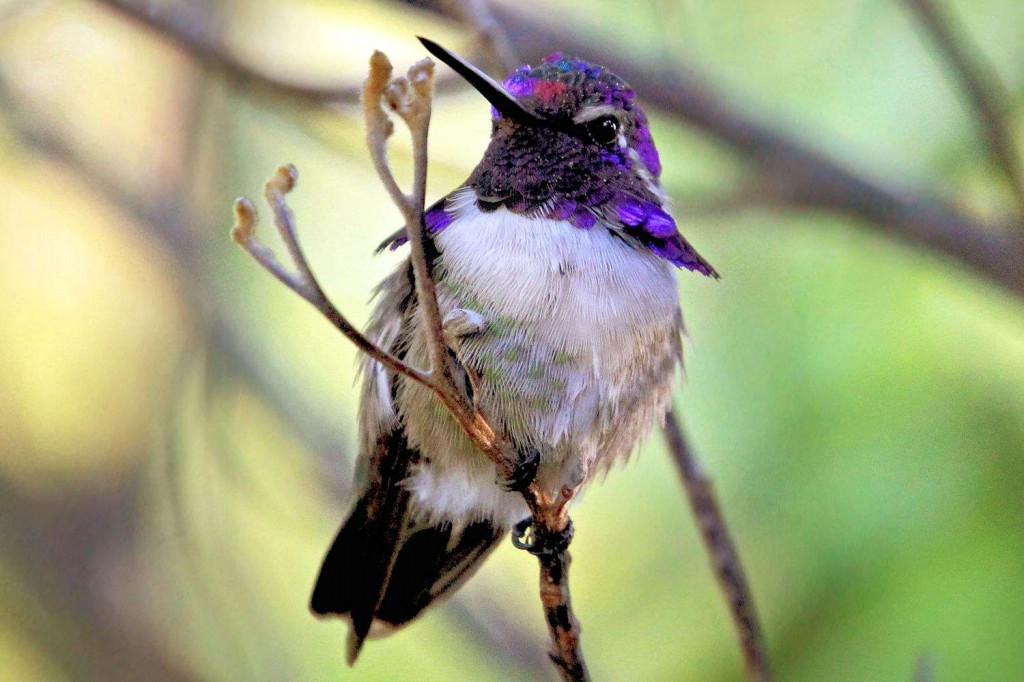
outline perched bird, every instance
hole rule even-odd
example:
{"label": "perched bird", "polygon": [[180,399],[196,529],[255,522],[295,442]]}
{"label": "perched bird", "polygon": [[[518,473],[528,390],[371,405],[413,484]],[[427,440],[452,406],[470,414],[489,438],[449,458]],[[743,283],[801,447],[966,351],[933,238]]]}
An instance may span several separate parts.
{"label": "perched bird", "polygon": [[[421,39],[428,50],[463,76],[493,105],[492,137],[483,158],[464,184],[427,209],[424,216],[428,253],[450,351],[475,379],[465,386],[491,423],[521,455],[523,476],[500,482],[496,466],[478,450],[430,391],[365,359],[360,413],[359,498],[325,557],[310,603],[314,614],[337,614],[351,620],[348,659],[353,663],[367,635],[384,634],[406,623],[467,580],[510,528],[530,516],[519,491],[534,479],[551,492],[585,483],[626,457],[666,412],[681,357],[682,319],[675,277],[678,266],[717,278],[714,268],[680,235],[659,182],[661,166],[646,117],[629,85],[605,68],[556,52],[534,68],[522,66],[500,84],[432,41]],[[377,287],[377,303],[367,333],[380,347],[421,368],[429,364],[410,262],[405,261]],[[406,240],[401,231],[381,246],[400,247]]]}

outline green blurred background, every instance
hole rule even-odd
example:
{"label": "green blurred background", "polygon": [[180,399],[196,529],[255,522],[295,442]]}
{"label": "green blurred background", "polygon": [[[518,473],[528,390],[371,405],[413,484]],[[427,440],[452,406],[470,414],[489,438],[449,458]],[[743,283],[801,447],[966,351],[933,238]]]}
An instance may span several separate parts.
{"label": "green blurred background", "polygon": [[[279,162],[296,163],[302,178],[291,200],[313,268],[340,307],[362,326],[372,286],[402,255],[370,256],[374,246],[401,223],[369,166],[357,104],[323,106],[213,66],[106,2],[8,0],[0,5],[0,676],[6,679],[457,680],[550,678],[534,560],[505,543],[459,596],[390,639],[370,642],[355,670],[344,667],[344,625],[312,619],[305,607],[320,560],[346,510],[355,429],[355,350],[315,311],[260,270],[227,236],[233,197],[254,196]],[[746,564],[779,680],[910,680],[923,655],[937,680],[1024,680],[1024,305],[1022,298],[925,249],[898,243],[852,218],[710,201],[719,208],[688,210],[735,187],[748,168],[724,146],[665,111],[649,110],[683,231],[724,275],[721,283],[679,274],[690,333],[686,384],[677,397],[693,440],[714,479]],[[979,140],[976,122],[909,13],[895,0],[664,1],[571,3],[518,0],[512,9],[559,31],[589,36],[595,53],[694,65],[734,102],[887,186],[921,188],[979,216],[1000,216],[1013,209],[1010,191]],[[598,680],[741,680],[743,671],[731,624],[669,458],[655,435],[628,465],[591,489],[575,512],[573,591],[591,671]],[[227,0],[179,5],[137,1],[136,7],[190,9],[188,30],[215,38],[225,57],[253,72],[298,85],[356,87],[374,47],[404,66],[423,56],[415,33],[473,55],[467,28],[444,16],[399,2]],[[429,196],[438,197],[462,181],[479,159],[489,132],[488,106],[470,91],[447,88],[435,104]],[[1015,0],[944,3],[1003,79],[1012,95],[1011,124],[1024,132],[1024,3]],[[397,170],[409,170],[408,143],[398,135],[392,153]],[[281,248],[266,224],[263,239]]]}

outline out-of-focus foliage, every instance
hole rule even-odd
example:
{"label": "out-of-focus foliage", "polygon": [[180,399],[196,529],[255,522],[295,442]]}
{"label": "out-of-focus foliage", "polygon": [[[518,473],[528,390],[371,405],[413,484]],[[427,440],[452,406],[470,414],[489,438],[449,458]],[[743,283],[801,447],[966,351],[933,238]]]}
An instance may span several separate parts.
{"label": "out-of-focus foliage", "polygon": [[[357,106],[330,113],[250,90],[210,72],[112,9],[83,0],[9,1],[0,5],[0,579],[0,659],[8,679],[524,679],[537,673],[481,643],[482,623],[526,633],[534,662],[545,645],[533,559],[504,545],[456,601],[389,639],[370,643],[354,671],[343,668],[344,625],[313,620],[305,605],[321,557],[345,511],[356,413],[355,352],[318,314],[256,267],[227,237],[233,196],[255,195],[278,163],[293,162],[302,174],[292,202],[313,267],[342,309],[364,324],[371,288],[402,256],[370,252],[400,221],[367,164]],[[678,201],[683,230],[724,275],[720,283],[680,274],[690,335],[687,382],[679,398],[695,442],[714,477],[750,574],[780,680],[909,680],[918,656],[929,654],[938,680],[1019,679],[1024,665],[1024,304],[937,257],[884,240],[857,223],[828,216],[747,211],[695,217]],[[517,2],[518,7],[651,60],[693,60],[744,103],[892,186],[924,185],[985,213],[1006,209],[1008,194],[977,138],[974,123],[905,12],[889,0],[832,1],[635,2],[625,15],[619,2]],[[628,466],[591,490],[577,509],[572,588],[584,631],[584,649],[596,679],[742,679],[733,633],[670,463],[655,436]],[[369,51],[381,47],[402,65],[422,56],[413,35],[429,34],[458,48],[466,33],[432,15],[390,2],[234,2],[210,3],[208,20],[251,67],[300,82],[358,83]],[[439,97],[432,129],[431,196],[443,194],[467,176],[487,143],[488,106],[470,92]],[[1015,0],[946,3],[1010,86],[1018,134],[1024,129],[1024,5]],[[678,200],[726,187],[741,173],[728,153],[662,112],[652,111],[668,189]],[[396,141],[395,166],[408,169],[408,144]]]}

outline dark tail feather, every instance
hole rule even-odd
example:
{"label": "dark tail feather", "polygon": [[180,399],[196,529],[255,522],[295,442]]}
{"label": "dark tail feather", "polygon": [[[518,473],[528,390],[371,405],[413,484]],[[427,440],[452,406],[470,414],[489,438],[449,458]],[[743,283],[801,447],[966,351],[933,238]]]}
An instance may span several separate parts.
{"label": "dark tail feather", "polygon": [[453,591],[473,574],[504,533],[487,522],[473,523],[454,536],[450,527],[430,527],[414,531],[397,544],[382,544],[381,532],[375,532],[374,524],[366,515],[366,505],[362,499],[337,536],[324,561],[311,598],[311,610],[320,615],[336,614],[351,617],[352,627],[348,645],[348,662],[354,663],[374,621],[396,628],[414,619],[429,605]]}
{"label": "dark tail feather", "polygon": [[350,616],[352,625],[348,648],[348,663],[353,664],[372,625],[378,605],[383,598],[391,569],[400,548],[408,521],[410,493],[401,483],[408,477],[410,466],[418,460],[418,452],[409,448],[402,430],[397,429],[380,435],[369,464],[370,474],[367,487],[327,553],[311,598],[310,609],[319,615],[336,614]]}
{"label": "dark tail feather", "polygon": [[470,525],[454,536],[450,527],[433,527],[420,530],[411,535],[403,545],[393,566],[385,593],[378,607],[376,618],[394,627],[400,626],[415,618],[426,607],[454,591],[472,575],[505,533],[487,522],[479,522]]}
{"label": "dark tail feather", "polygon": [[505,532],[486,522],[473,523],[453,534],[450,526],[415,528],[409,522],[409,492],[399,483],[406,478],[407,465],[416,456],[405,447],[404,436],[382,436],[370,484],[341,529],[325,558],[311,598],[310,609],[318,615],[336,614],[349,617],[352,625],[348,646],[348,662],[353,664],[375,620],[393,627],[401,626],[416,617],[427,606],[455,589],[470,577]]}
{"label": "dark tail feather", "polygon": [[[311,611],[320,615],[336,614],[349,617],[351,625],[347,657],[350,665],[354,662],[372,625],[377,607],[384,596],[389,574],[399,547],[398,537],[394,537],[392,521],[368,516],[366,497],[359,502],[335,539],[324,560],[310,602]],[[401,529],[404,519],[398,519],[397,528]]]}
{"label": "dark tail feather", "polygon": [[361,499],[358,505],[341,528],[323,561],[310,601],[310,608],[316,615],[347,614],[352,611],[354,598],[353,584],[364,582],[362,567],[367,563],[361,560],[366,551],[363,529],[366,523],[366,506]]}

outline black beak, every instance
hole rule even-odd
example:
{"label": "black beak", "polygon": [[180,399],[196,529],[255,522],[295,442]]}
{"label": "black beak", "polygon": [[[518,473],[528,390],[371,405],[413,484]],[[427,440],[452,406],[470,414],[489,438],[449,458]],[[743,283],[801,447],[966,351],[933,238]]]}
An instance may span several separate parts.
{"label": "black beak", "polygon": [[451,68],[468,82],[504,116],[521,123],[536,125],[545,125],[546,121],[524,107],[498,83],[476,67],[435,42],[421,36],[417,36],[420,41],[429,52]]}

